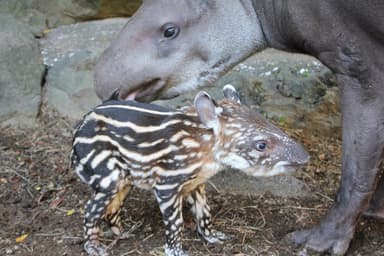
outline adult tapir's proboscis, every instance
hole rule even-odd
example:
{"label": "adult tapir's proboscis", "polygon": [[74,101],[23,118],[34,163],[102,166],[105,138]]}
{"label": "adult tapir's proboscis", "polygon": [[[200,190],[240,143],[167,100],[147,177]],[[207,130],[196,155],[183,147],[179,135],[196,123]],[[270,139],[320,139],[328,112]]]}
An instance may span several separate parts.
{"label": "adult tapir's proboscis", "polygon": [[144,0],[142,5],[100,59],[96,67],[96,92],[100,98],[107,99],[115,90],[120,89],[120,98],[142,101],[150,101],[156,98],[171,98],[191,89],[210,84],[236,64],[250,55],[267,47],[310,54],[317,58],[335,73],[340,90],[343,132],[342,136],[343,142],[342,171],[341,183],[334,204],[319,224],[312,229],[294,232],[291,237],[297,243],[320,252],[328,251],[335,254],[345,254],[354,234],[357,221],[363,213],[375,217],[384,218],[384,178],[380,179],[381,171],[379,167],[383,159],[384,145],[384,1],[374,0],[363,1],[343,0],[230,0]]}

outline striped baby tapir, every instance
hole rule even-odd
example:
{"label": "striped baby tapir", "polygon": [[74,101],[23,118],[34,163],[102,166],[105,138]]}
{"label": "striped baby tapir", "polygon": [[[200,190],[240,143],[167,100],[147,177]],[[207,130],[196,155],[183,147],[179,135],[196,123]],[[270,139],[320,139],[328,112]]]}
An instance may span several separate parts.
{"label": "striped baby tapir", "polygon": [[130,101],[109,100],[96,107],[83,118],[74,131],[72,158],[72,164],[79,177],[95,191],[85,207],[84,225],[85,239],[84,251],[93,256],[108,255],[106,247],[100,241],[100,220],[106,221],[115,235],[122,236],[119,213],[124,201],[132,186],[151,190],[156,198],[163,217],[166,239],[165,252],[166,256],[179,256],[188,254],[182,249],[181,236],[183,223],[182,210],[183,201],[190,205],[196,224],[198,233],[207,241],[211,243],[221,242],[226,239],[226,235],[212,228],[212,219],[205,192],[205,182],[224,168],[243,171],[251,176],[271,176],[293,171],[296,166],[306,163],[309,157],[301,145],[290,138],[282,131],[267,121],[259,114],[240,104],[239,96],[233,86],[228,85],[223,88],[225,99],[217,103],[205,92],[198,93],[192,106],[175,110],[151,104],[146,104]]}

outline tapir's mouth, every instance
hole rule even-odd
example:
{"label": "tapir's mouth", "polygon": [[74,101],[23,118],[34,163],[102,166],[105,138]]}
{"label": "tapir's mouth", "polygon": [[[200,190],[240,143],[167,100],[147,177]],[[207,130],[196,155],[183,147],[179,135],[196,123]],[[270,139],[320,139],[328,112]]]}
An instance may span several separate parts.
{"label": "tapir's mouth", "polygon": [[133,100],[141,102],[150,102],[160,97],[165,87],[166,83],[165,81],[159,78],[155,78],[145,82],[136,87],[135,89],[128,91],[125,92],[123,88],[121,90],[120,94],[120,98],[124,100]]}
{"label": "tapir's mouth", "polygon": [[283,168],[285,169],[284,172],[286,174],[291,174],[295,173],[300,165],[294,164],[286,164],[288,165],[284,165]]}

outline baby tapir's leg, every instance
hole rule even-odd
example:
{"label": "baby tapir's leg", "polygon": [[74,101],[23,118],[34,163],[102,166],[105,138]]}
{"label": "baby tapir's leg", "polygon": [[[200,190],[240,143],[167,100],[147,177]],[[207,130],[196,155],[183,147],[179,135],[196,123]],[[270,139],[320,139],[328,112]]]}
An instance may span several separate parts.
{"label": "baby tapir's leg", "polygon": [[122,229],[120,221],[120,216],[121,208],[128,194],[131,189],[131,184],[129,180],[130,179],[124,179],[124,180],[120,182],[118,187],[118,191],[114,196],[112,200],[108,205],[105,212],[104,216],[103,216],[106,221],[114,234],[118,236],[123,236],[124,238],[124,234],[122,234]]}
{"label": "baby tapir's leg", "polygon": [[163,217],[163,221],[166,227],[166,243],[165,254],[168,256],[187,256],[187,254],[183,251],[181,242],[182,228],[183,223],[182,208],[182,203],[183,199],[180,192],[179,187],[175,187],[172,185],[165,185],[157,184],[154,189],[155,195],[158,202]]}
{"label": "baby tapir's leg", "polygon": [[107,190],[110,192],[96,192],[93,196],[87,203],[85,209],[84,226],[84,230],[86,242],[84,248],[89,256],[101,256],[108,255],[106,251],[106,246],[99,242],[100,230],[100,221],[103,219],[109,223],[113,232],[118,235],[120,234],[120,219],[119,215],[121,206],[130,189],[131,186],[127,179],[123,179],[117,184],[115,189]]}
{"label": "baby tapir's leg", "polygon": [[108,255],[106,251],[106,246],[102,244],[99,240],[100,234],[100,222],[107,206],[113,199],[114,193],[107,194],[99,192],[94,194],[92,198],[88,201],[85,207],[84,226],[84,234],[86,242],[85,241],[84,248],[89,256],[103,256]]}
{"label": "baby tapir's leg", "polygon": [[223,233],[212,229],[212,219],[209,206],[207,203],[205,188],[205,184],[201,184],[193,191],[190,194],[187,198],[187,202],[191,205],[191,210],[194,215],[197,226],[198,233],[203,236],[206,241],[210,243],[220,243],[228,237]]}

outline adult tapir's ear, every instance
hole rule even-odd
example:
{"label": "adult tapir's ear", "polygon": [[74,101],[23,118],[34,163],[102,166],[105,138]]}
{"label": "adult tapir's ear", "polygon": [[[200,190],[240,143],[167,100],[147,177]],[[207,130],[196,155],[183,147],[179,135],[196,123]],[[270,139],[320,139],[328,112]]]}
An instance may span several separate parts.
{"label": "adult tapir's ear", "polygon": [[239,93],[236,91],[235,87],[230,84],[226,84],[223,88],[223,91],[224,97],[236,103],[241,104]]}
{"label": "adult tapir's ear", "polygon": [[209,128],[213,129],[215,134],[218,134],[220,130],[220,123],[218,117],[218,109],[216,104],[208,93],[201,91],[196,96],[194,102],[195,108],[198,115],[202,123]]}

